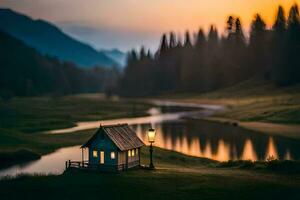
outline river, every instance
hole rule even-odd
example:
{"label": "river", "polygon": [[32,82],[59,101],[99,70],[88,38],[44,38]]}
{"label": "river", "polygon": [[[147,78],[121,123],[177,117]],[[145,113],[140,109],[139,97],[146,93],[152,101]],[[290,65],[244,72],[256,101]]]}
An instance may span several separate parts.
{"label": "river", "polygon": [[[216,112],[221,111],[225,107],[216,105],[203,105],[184,103],[178,103],[163,101],[153,101],[155,106],[148,111],[149,115],[145,117],[127,118],[108,120],[103,120],[88,122],[78,122],[75,127],[64,129],[50,131],[45,134],[55,134],[70,133],[76,131],[98,128],[101,125],[128,123],[136,132],[138,136],[143,140],[145,144],[148,144],[146,134],[148,129],[152,127],[156,129],[156,137],[155,146],[193,156],[200,157],[204,157],[220,161],[234,160],[238,159],[247,160],[265,160],[271,157],[283,160],[300,159],[300,141],[256,132],[250,131],[232,125],[192,119],[209,116]],[[81,160],[81,154],[80,146],[73,146],[59,149],[52,153],[42,156],[39,160],[27,163],[23,165],[17,165],[0,171],[0,177],[8,176],[14,176],[21,173],[28,173],[59,174],[63,172],[65,168],[65,160]],[[169,112],[165,113],[161,112],[161,106],[168,107],[181,107],[190,108],[189,111]]]}

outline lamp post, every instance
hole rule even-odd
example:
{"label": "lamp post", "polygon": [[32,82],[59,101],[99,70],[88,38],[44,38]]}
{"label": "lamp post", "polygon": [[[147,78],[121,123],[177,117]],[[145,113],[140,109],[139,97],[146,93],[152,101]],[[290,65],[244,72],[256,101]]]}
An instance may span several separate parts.
{"label": "lamp post", "polygon": [[153,164],[153,154],[152,156],[153,152],[153,145],[152,145],[155,141],[155,137],[156,133],[154,129],[153,130],[152,128],[148,130],[148,140],[150,144],[150,163],[149,167],[150,169],[154,169],[155,168]]}

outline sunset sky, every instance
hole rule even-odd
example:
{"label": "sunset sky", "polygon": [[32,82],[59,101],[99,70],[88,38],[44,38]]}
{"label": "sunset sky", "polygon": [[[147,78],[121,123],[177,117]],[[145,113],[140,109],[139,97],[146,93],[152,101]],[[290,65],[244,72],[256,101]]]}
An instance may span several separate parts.
{"label": "sunset sky", "polygon": [[207,30],[210,24],[216,24],[220,32],[224,31],[226,17],[230,14],[241,17],[245,29],[248,30],[250,21],[255,13],[260,13],[268,24],[269,26],[274,18],[275,12],[279,4],[283,5],[287,13],[290,6],[294,3],[300,4],[300,0],[0,0],[0,6],[12,9],[26,14],[34,18],[41,18],[52,22],[59,26],[66,32],[79,39],[89,43],[97,48],[118,48],[122,50],[126,50],[143,45],[152,49],[156,48],[161,34],[172,30],[178,33],[183,33],[185,30],[196,31],[200,26]]}

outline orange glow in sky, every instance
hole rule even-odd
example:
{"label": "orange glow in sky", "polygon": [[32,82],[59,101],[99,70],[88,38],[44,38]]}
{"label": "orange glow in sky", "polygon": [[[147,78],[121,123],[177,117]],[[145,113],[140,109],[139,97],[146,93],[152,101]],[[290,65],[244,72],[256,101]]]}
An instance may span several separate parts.
{"label": "orange glow in sky", "polygon": [[181,34],[184,30],[196,31],[201,27],[207,30],[211,24],[215,24],[218,28],[219,32],[223,32],[227,16],[232,15],[239,16],[245,29],[248,30],[250,22],[256,13],[260,13],[269,26],[272,24],[278,5],[282,5],[287,13],[292,4],[297,3],[300,5],[300,0],[21,0],[0,0],[0,7],[8,7],[36,18],[41,18],[61,25],[72,24],[104,30],[112,30],[116,32],[137,32],[140,34],[148,34],[148,38],[154,34],[159,35],[165,32],[174,31]]}
{"label": "orange glow in sky", "polygon": [[200,26],[206,28],[211,24],[215,24],[222,31],[225,25],[226,17],[231,14],[241,17],[244,25],[248,26],[255,13],[260,13],[269,25],[272,23],[275,13],[279,4],[283,6],[287,11],[294,2],[300,4],[300,0],[208,0],[154,0],[98,0],[40,0],[25,0],[21,1],[17,0],[2,0],[0,7],[10,7],[30,15],[36,18],[43,18],[55,22],[79,22],[95,26],[102,26],[134,30],[147,31],[156,31],[163,32],[172,30],[177,31],[198,29]]}
{"label": "orange glow in sky", "polygon": [[[148,31],[164,31],[164,32],[172,30],[181,32],[187,30],[196,30],[200,27],[207,29],[211,24],[215,24],[221,32],[223,32],[227,16],[232,15],[240,17],[245,27],[249,27],[251,21],[256,13],[260,13],[269,26],[273,23],[276,12],[279,4],[283,6],[287,13],[291,5],[297,2],[299,5],[300,1],[290,0],[211,0],[207,1],[201,0],[164,0],[159,3],[149,3],[154,1],[146,1],[142,6],[141,4],[142,9],[132,10],[124,13],[124,17],[130,18],[131,22],[129,26],[130,28],[138,27],[143,30]],[[125,22],[117,20],[115,22],[117,26],[122,26]],[[137,19],[136,16],[140,16]]]}

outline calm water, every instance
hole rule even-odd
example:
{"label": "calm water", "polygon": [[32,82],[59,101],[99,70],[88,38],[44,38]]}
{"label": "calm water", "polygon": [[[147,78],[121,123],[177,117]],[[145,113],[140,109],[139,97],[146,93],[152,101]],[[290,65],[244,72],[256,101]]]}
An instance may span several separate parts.
{"label": "calm water", "polygon": [[[288,139],[280,137],[249,131],[230,125],[221,124],[213,122],[189,120],[183,120],[178,122],[168,122],[155,125],[157,133],[155,145],[162,148],[177,151],[189,155],[200,157],[205,157],[220,161],[235,160],[239,159],[244,160],[265,160],[270,157],[282,160],[300,159],[300,141],[298,140]],[[136,131],[139,137],[147,144],[146,130],[151,126],[148,124],[140,124],[133,127]]]}
{"label": "calm water", "polygon": [[[104,125],[108,124],[129,123],[143,141],[148,145],[146,133],[150,127],[154,127],[157,132],[155,146],[183,153],[189,155],[200,157],[205,157],[221,161],[240,159],[247,160],[264,160],[271,156],[278,159],[300,159],[300,141],[249,131],[230,125],[221,124],[217,123],[190,119],[186,119],[186,117],[198,117],[210,115],[223,107],[188,104],[175,104],[167,102],[155,102],[159,105],[176,106],[195,107],[195,111],[169,113],[162,114],[158,108],[153,108],[148,111],[152,116],[134,118],[98,121],[92,122],[79,122],[75,128],[56,130],[49,132],[53,134],[65,133],[99,127],[100,123]],[[20,173],[29,173],[58,174],[63,172],[65,168],[65,160],[81,160],[81,151],[78,145],[74,147],[62,148],[53,153],[44,156],[39,160],[31,162],[21,166],[16,166],[0,171],[0,177],[8,175],[13,176]],[[203,109],[199,110],[200,106]]]}
{"label": "calm water", "polygon": [[[73,146],[75,147],[70,147],[62,148],[53,153],[43,156],[39,160],[27,163],[23,165],[18,165],[8,168],[9,169],[0,170],[0,177],[3,177],[8,175],[10,176],[14,176],[18,174],[58,174],[62,173],[65,169],[65,161],[70,160],[81,160],[81,151],[80,146]],[[87,158],[87,150],[85,153],[85,158]]]}

